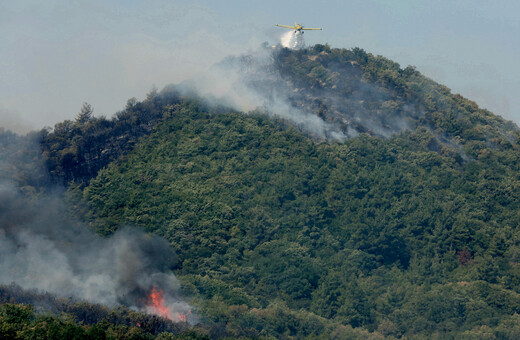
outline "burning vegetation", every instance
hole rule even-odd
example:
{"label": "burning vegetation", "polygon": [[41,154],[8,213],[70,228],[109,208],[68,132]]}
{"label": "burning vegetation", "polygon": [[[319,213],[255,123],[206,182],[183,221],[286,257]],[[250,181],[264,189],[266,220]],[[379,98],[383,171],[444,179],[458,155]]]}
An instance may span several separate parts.
{"label": "burning vegetation", "polygon": [[188,314],[192,313],[189,310],[188,313],[177,312],[173,310],[169,307],[165,301],[164,294],[163,290],[154,286],[153,286],[152,290],[148,297],[147,308],[146,307],[147,312],[170,320],[176,322],[188,322]]}
{"label": "burning vegetation", "polygon": [[150,313],[155,314],[168,319],[173,320],[172,314],[168,308],[165,304],[164,301],[163,290],[159,289],[154,286],[149,296],[148,309]]}

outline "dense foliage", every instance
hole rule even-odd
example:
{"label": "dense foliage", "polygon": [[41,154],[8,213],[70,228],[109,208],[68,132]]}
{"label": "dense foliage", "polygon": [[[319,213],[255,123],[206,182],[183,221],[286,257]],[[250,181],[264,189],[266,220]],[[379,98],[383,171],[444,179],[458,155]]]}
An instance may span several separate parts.
{"label": "dense foliage", "polygon": [[[517,172],[518,154],[516,147],[510,151],[489,150],[478,160],[464,161],[459,153],[445,146],[439,151],[429,150],[436,137],[424,128],[385,140],[364,135],[341,144],[315,143],[296,131],[280,129],[263,116],[246,116],[239,114],[209,115],[192,106],[177,105],[169,109],[170,118],[163,123],[126,158],[102,171],[86,190],[85,194],[101,232],[110,233],[116,226],[128,223],[141,226],[170,240],[182,260],[179,269],[186,290],[200,296],[203,313],[212,321],[230,323],[246,335],[283,334],[298,336],[323,333],[331,324],[359,327],[393,336],[444,333],[479,332],[487,329],[473,329],[485,325],[496,332],[520,310],[518,250],[519,197]],[[284,316],[287,320],[280,324],[267,326]],[[291,323],[303,323],[295,328]]]}
{"label": "dense foliage", "polygon": [[[360,135],[343,142],[317,142],[286,123],[260,114],[216,113],[199,101],[173,96],[170,102],[155,94],[141,103],[133,102],[112,120],[91,117],[86,107],[74,122],[58,123],[53,131],[43,134],[42,146],[51,175],[65,182],[81,182],[85,187],[72,186],[90,208],[86,216],[100,233],[109,234],[122,225],[133,224],[167,238],[180,257],[177,274],[206,322],[219,331],[213,335],[244,336],[360,338],[488,338],[511,339],[520,337],[520,234],[517,229],[520,221],[519,135],[517,127],[418,73],[413,67],[402,68],[394,62],[359,49],[347,50],[320,45],[299,51],[278,50],[273,58],[284,82],[298,89],[289,99],[295,105],[315,112],[327,122],[338,124],[346,117],[343,129],[354,128]],[[390,136],[369,129],[359,111],[397,134]],[[407,130],[391,124],[397,120],[406,122]]]}
{"label": "dense foliage", "polygon": [[168,93],[159,96],[156,90],[152,89],[145,100],[139,103],[134,97],[128,101],[125,109],[115,114],[114,118],[108,119],[102,116],[96,118],[93,114],[93,108],[86,102],[74,121],[68,120],[56,124],[52,130],[41,130],[40,143],[51,179],[55,182],[66,184],[73,181],[79,184],[86,184],[101,169],[133,148],[141,136],[149,134],[156,123],[162,119],[162,110],[164,105],[174,103],[178,100],[175,95]]}

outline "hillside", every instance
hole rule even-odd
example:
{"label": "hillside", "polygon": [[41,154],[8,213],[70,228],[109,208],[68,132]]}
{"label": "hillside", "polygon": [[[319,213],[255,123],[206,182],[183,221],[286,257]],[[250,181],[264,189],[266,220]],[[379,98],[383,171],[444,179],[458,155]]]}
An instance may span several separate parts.
{"label": "hillside", "polygon": [[[85,190],[85,197],[102,233],[112,232],[118,225],[131,224],[140,226],[169,240],[181,259],[178,271],[187,292],[201,296],[202,314],[239,325],[249,335],[267,333],[263,314],[303,311],[342,324],[373,329],[392,324],[392,335],[430,334],[436,331],[445,332],[450,324],[456,332],[482,325],[496,326],[501,319],[518,311],[520,301],[515,283],[520,279],[516,259],[519,197],[515,163],[503,164],[494,158],[464,163],[457,153],[440,153],[427,149],[434,136],[423,129],[384,140],[376,137],[361,136],[341,144],[315,143],[296,131],[281,129],[263,117],[234,114],[211,115],[181,106],[170,111],[171,118],[164,122],[126,158],[102,171]],[[301,326],[292,331],[287,323],[281,332],[302,336]],[[275,313],[271,305],[277,301],[285,307]],[[314,325],[311,332],[321,333],[324,329]],[[506,302],[506,306],[493,300],[498,296]],[[242,313],[232,311],[241,305]]]}
{"label": "hillside", "polygon": [[112,119],[94,118],[86,106],[75,120],[57,124],[53,131],[43,131],[40,145],[52,180],[69,184],[69,197],[75,197],[74,208],[98,232],[108,236],[124,225],[134,225],[168,240],[180,259],[173,269],[204,322],[212,326],[212,336],[362,338],[515,338],[519,336],[518,315],[520,311],[520,232],[516,229],[520,222],[519,131],[516,126],[418,73],[413,67],[402,68],[393,61],[358,50],[333,49],[324,44],[297,51],[265,47],[261,54],[230,58],[220,65],[231,74],[240,71],[239,84],[263,104],[246,115],[175,86],[151,94],[142,102],[132,101]]}

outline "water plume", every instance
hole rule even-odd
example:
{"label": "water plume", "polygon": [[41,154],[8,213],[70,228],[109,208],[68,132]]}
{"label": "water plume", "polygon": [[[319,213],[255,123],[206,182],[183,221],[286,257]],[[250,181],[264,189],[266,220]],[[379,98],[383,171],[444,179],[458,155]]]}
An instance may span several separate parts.
{"label": "water plume", "polygon": [[282,46],[288,48],[297,50],[298,49],[302,49],[305,45],[302,31],[296,31],[290,30],[282,35],[280,42]]}

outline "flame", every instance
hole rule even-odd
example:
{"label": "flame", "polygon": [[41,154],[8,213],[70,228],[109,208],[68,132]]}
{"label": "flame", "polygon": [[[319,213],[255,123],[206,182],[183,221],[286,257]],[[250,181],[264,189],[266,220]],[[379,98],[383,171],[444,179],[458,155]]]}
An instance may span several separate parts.
{"label": "flame", "polygon": [[166,318],[175,322],[188,322],[188,314],[191,314],[191,309],[187,314],[176,312],[172,313],[170,308],[166,306],[162,289],[152,286],[152,291],[148,297],[148,302],[147,306],[150,313]]}
{"label": "flame", "polygon": [[162,289],[158,289],[154,286],[150,295],[149,296],[149,306],[151,309],[153,314],[155,314],[168,319],[173,320],[170,310],[166,306],[164,303],[164,298]]}
{"label": "flame", "polygon": [[178,321],[187,323],[187,316],[186,314],[176,313],[176,317]]}

